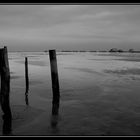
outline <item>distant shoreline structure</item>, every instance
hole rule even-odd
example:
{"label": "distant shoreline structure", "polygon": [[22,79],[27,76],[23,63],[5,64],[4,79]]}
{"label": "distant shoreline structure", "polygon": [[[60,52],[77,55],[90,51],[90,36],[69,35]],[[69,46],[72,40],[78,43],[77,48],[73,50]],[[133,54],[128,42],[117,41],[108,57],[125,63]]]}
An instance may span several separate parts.
{"label": "distant shoreline structure", "polygon": [[[55,51],[58,52],[76,52],[74,53],[78,52],[76,53],[85,52],[96,52],[99,53],[97,52],[111,53],[140,53],[140,51],[135,51],[131,52],[127,51],[119,52],[115,52],[105,51],[99,50],[101,51]],[[42,52],[47,53],[50,51],[9,51],[9,53],[33,53],[31,52],[38,53],[44,53]]]}
{"label": "distant shoreline structure", "polygon": [[[83,52],[100,52],[115,53],[140,53],[140,49],[138,52],[138,50],[128,49],[130,50],[125,50],[113,48],[109,50],[56,50],[56,52],[78,52],[76,53]],[[25,53],[27,52],[30,53],[30,52],[39,53],[44,53],[42,52],[48,53],[49,51],[50,50],[46,50],[42,51],[8,51],[11,53],[19,53],[17,52],[22,53],[26,52]]]}
{"label": "distant shoreline structure", "polygon": [[[136,51],[132,49],[130,49],[127,51],[125,51],[121,49],[109,49],[111,50],[106,51],[108,50],[60,50],[56,52],[104,52],[117,53],[140,53],[140,51]],[[49,50],[45,50],[44,52],[49,52]]]}

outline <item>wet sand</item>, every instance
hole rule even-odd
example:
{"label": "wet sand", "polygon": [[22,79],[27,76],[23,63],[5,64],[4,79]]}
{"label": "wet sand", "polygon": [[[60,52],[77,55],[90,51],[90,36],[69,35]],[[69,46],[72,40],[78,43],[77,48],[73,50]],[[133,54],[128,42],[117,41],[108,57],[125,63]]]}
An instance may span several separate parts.
{"label": "wet sand", "polygon": [[[11,105],[13,114],[12,131],[12,135],[90,135],[94,136],[121,135],[125,136],[128,135],[140,135],[140,93],[139,95],[140,87],[140,63],[137,61],[127,61],[128,56],[124,55],[124,59],[122,62],[122,56],[112,56],[105,54],[99,55],[96,53],[75,53],[72,55],[57,55],[60,89],[61,96],[60,100],[59,117],[52,117],[51,113],[52,109],[52,98],[51,79],[48,55],[37,55],[38,57],[29,58],[29,77],[30,81],[29,100],[29,109],[25,104],[25,99],[24,95],[25,90],[24,67],[24,58],[22,55],[18,63],[16,59],[10,59],[11,77],[14,77],[11,81]],[[52,127],[52,121],[57,123],[56,127]],[[0,120],[1,125],[3,120]],[[2,124],[0,130],[2,131]]]}

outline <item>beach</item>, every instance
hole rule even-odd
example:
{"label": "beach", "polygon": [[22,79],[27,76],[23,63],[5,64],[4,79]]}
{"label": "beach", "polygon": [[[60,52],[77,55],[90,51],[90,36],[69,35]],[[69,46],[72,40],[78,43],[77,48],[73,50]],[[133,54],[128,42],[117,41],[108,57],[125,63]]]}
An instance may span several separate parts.
{"label": "beach", "polygon": [[[8,53],[11,78],[10,89],[10,102],[13,119],[12,120],[12,130],[10,135],[28,135],[32,136],[37,135],[49,136],[60,135],[73,136],[71,135],[84,136],[86,135],[91,136],[104,136],[111,135],[109,136],[120,135],[124,136],[128,135],[132,136],[136,135],[140,135],[140,85],[140,53],[112,53],[104,52],[106,53],[96,52],[57,52],[57,59],[60,90],[60,99],[59,116],[52,116],[51,112],[52,110],[52,86],[51,79],[50,62],[48,52],[10,52]],[[28,57],[29,83],[29,106],[26,106],[25,101],[25,57]],[[3,121],[1,116],[0,121],[0,135],[2,135],[2,127]],[[2,117],[2,112],[0,109],[0,114]],[[52,123],[57,125],[53,127]]]}

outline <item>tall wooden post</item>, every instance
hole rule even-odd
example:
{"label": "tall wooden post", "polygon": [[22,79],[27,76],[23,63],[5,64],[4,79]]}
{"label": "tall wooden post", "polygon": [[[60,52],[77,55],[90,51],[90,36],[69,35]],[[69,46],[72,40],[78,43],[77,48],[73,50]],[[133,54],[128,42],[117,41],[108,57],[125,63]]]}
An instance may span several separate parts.
{"label": "tall wooden post", "polygon": [[57,66],[56,51],[54,50],[49,50],[50,61],[51,71],[52,85],[53,97],[52,106],[53,104],[52,109],[52,115],[58,115],[59,103],[60,95],[59,86],[58,71]]}
{"label": "tall wooden post", "polygon": [[26,85],[26,93],[28,93],[29,89],[29,83],[28,70],[28,59],[29,58],[25,57],[25,73]]}
{"label": "tall wooden post", "polygon": [[9,95],[10,93],[10,72],[9,68],[8,55],[7,48],[5,45],[3,49],[0,49],[0,68],[1,84],[0,98],[0,102],[1,106],[3,113],[4,113],[3,118],[6,123],[6,125],[4,125],[4,133],[9,133],[11,129],[11,125],[12,115],[10,107]]}
{"label": "tall wooden post", "polygon": [[29,83],[28,70],[28,59],[29,58],[25,57],[25,80],[26,86],[25,95],[25,99],[26,105],[30,104],[28,102],[28,95],[29,87]]}

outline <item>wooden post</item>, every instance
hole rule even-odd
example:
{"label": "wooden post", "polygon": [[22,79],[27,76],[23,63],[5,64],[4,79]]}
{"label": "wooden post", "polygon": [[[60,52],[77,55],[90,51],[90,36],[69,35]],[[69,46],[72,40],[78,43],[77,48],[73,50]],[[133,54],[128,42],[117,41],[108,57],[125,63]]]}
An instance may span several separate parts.
{"label": "wooden post", "polygon": [[58,115],[59,104],[60,94],[59,87],[58,72],[57,66],[56,51],[54,50],[49,50],[50,61],[51,71],[52,85],[53,97],[52,106],[53,104],[52,109],[52,115]]}
{"label": "wooden post", "polygon": [[29,84],[28,71],[28,59],[29,58],[25,57],[25,73],[26,85],[26,93],[28,93],[29,88]]}
{"label": "wooden post", "polygon": [[10,132],[11,128],[12,112],[11,114],[10,103],[9,99],[10,87],[10,73],[9,66],[8,57],[7,48],[5,45],[3,49],[0,49],[0,68],[1,84],[0,100],[1,107],[3,112],[4,112],[3,119],[3,120],[7,122],[4,126],[4,128],[7,128],[7,130],[4,129],[4,132]]}
{"label": "wooden post", "polygon": [[28,95],[29,87],[29,83],[28,70],[28,59],[29,58],[25,57],[25,80],[26,86],[25,95],[25,99],[26,105],[30,104],[28,102]]}

